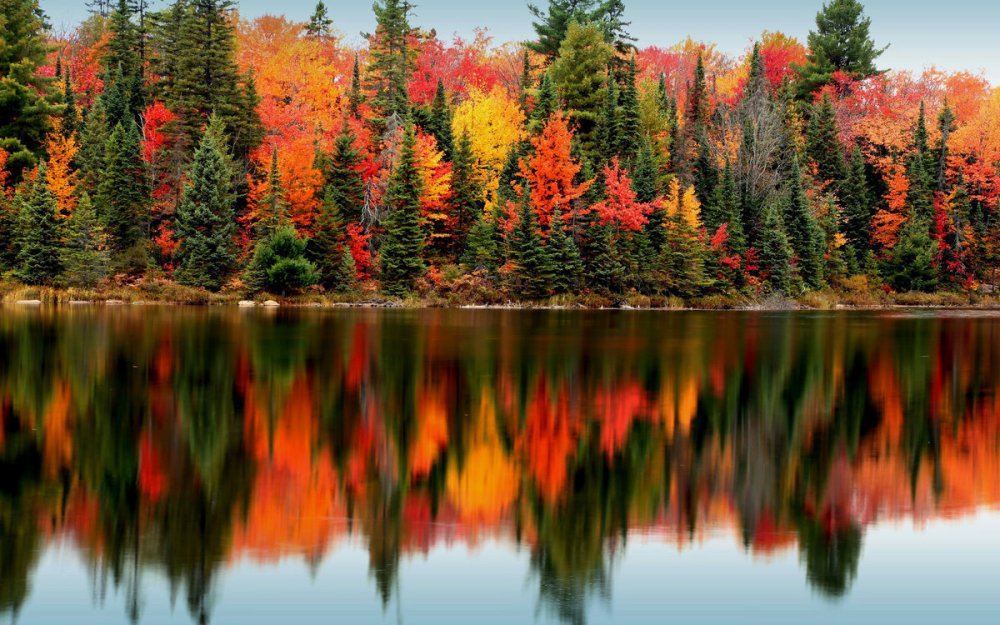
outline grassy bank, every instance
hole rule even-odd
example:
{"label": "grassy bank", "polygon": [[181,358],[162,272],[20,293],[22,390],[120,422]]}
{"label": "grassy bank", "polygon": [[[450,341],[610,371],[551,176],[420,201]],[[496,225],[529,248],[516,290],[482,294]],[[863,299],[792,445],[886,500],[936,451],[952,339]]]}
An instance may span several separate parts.
{"label": "grassy bank", "polygon": [[562,295],[539,301],[519,301],[506,292],[477,285],[424,286],[418,292],[407,298],[387,298],[379,295],[373,285],[351,294],[330,294],[317,291],[288,296],[263,293],[252,297],[237,291],[215,293],[183,286],[162,278],[140,280],[127,285],[108,284],[94,289],[85,289],[30,286],[13,281],[0,281],[0,303],[9,304],[35,300],[47,305],[68,304],[79,302],[139,304],[148,303],[200,306],[213,305],[234,305],[248,299],[259,304],[269,300],[292,306],[419,307],[488,307],[600,309],[609,308],[674,310],[691,309],[714,310],[871,309],[905,307],[1000,309],[1000,296],[976,292],[894,293],[864,288],[842,288],[811,292],[798,299],[791,299],[778,296],[756,297],[737,295],[718,295],[688,299],[637,294],[610,296],[593,293]]}

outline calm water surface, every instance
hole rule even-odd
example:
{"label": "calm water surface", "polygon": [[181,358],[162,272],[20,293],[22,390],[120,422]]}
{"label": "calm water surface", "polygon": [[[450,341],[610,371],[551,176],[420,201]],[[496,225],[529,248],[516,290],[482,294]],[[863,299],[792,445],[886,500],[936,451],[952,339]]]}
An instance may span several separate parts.
{"label": "calm water surface", "polygon": [[949,313],[702,313],[453,311],[254,311],[169,309],[18,310],[0,307],[0,620],[22,623],[498,623],[999,623],[1000,611],[1000,316]]}

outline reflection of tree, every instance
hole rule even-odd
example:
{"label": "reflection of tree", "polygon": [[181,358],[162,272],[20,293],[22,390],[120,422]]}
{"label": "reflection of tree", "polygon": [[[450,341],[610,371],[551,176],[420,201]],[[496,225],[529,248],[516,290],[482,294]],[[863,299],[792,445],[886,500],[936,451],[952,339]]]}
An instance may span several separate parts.
{"label": "reflection of tree", "polygon": [[[4,446],[0,448],[0,614],[10,611],[16,615],[29,593],[29,575],[39,555],[40,539],[37,521],[41,472],[41,455],[37,442],[30,434],[7,431],[3,439]],[[4,420],[0,410],[0,428],[6,428],[8,424]]]}
{"label": "reflection of tree", "polygon": [[828,597],[837,598],[845,595],[856,576],[862,547],[862,534],[859,528],[851,523],[840,527],[825,527],[822,521],[815,519],[803,519],[798,523],[800,550],[806,565],[807,578],[812,585]]}

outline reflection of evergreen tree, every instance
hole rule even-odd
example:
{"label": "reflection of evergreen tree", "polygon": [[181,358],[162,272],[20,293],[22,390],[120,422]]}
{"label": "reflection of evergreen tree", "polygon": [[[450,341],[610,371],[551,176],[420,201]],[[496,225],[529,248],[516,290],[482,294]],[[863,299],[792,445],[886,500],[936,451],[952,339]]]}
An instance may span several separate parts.
{"label": "reflection of evergreen tree", "polygon": [[4,420],[0,412],[0,427],[5,430],[3,438],[4,444],[0,449],[0,615],[9,611],[16,615],[29,595],[29,577],[40,551],[37,503],[41,479],[41,453],[37,441],[30,433],[9,429],[15,419]]}

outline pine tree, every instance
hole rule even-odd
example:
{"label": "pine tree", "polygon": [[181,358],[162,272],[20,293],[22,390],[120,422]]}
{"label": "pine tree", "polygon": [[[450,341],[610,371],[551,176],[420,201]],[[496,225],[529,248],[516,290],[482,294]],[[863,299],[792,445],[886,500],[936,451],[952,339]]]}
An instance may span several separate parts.
{"label": "pine tree", "polygon": [[416,51],[412,49],[414,32],[409,22],[409,15],[412,5],[406,0],[376,0],[373,7],[377,22],[375,34],[369,36],[370,60],[367,71],[370,87],[374,94],[372,105],[386,118],[396,115],[404,118],[409,110],[408,82],[415,66]]}
{"label": "pine tree", "polygon": [[700,126],[696,140],[698,149],[693,170],[693,184],[696,190],[699,202],[704,206],[710,202],[718,182],[718,174],[716,162],[713,156],[706,126]]}
{"label": "pine tree", "polygon": [[365,98],[362,88],[362,83],[360,69],[359,57],[355,53],[350,90],[348,93],[349,111],[353,118],[358,118],[360,107],[363,103]]}
{"label": "pine tree", "polygon": [[47,25],[37,0],[0,0],[0,104],[0,148],[8,153],[7,167],[16,180],[24,168],[32,165],[42,153],[45,137],[51,128],[50,117],[60,112],[57,103],[60,95],[54,78],[37,71],[48,63]]}
{"label": "pine tree", "polygon": [[609,68],[605,89],[605,103],[598,115],[596,132],[597,148],[597,157],[601,163],[608,163],[618,152],[618,139],[622,133],[621,120],[619,114],[619,93],[618,86]]}
{"label": "pine tree", "polygon": [[580,25],[574,22],[570,24],[558,56],[550,71],[556,92],[563,103],[568,117],[576,128],[575,136],[584,156],[594,159],[599,155],[595,132],[599,113],[605,102],[602,86],[602,74],[612,57],[613,49],[605,42],[603,34],[595,24]]}
{"label": "pine tree", "polygon": [[707,232],[714,234],[723,224],[727,224],[728,244],[730,251],[742,255],[746,249],[746,242],[742,224],[740,195],[739,190],[731,164],[727,158],[720,181],[716,187],[712,199],[706,206],[703,217]]}
{"label": "pine tree", "polygon": [[345,247],[346,230],[341,210],[334,195],[328,187],[324,195],[323,202],[315,223],[314,236],[310,239],[307,251],[310,259],[317,269],[318,283],[328,290],[337,290],[340,285],[342,258],[343,251]]}
{"label": "pine tree", "polygon": [[583,269],[579,251],[573,238],[565,231],[561,211],[556,207],[550,225],[550,232],[546,252],[553,270],[552,275],[552,288],[555,293],[570,293],[576,291]]}
{"label": "pine tree", "polygon": [[38,165],[37,179],[29,183],[21,193],[18,226],[17,277],[26,284],[34,285],[51,283],[60,273],[62,268],[59,253],[61,242],[61,224],[56,215],[58,206],[55,197],[48,188],[45,163]]}
{"label": "pine tree", "polygon": [[146,245],[149,221],[148,206],[151,194],[151,187],[141,149],[138,128],[132,123],[127,130],[122,124],[117,124],[110,135],[105,148],[104,168],[100,175],[95,202],[96,211],[104,226],[108,239],[108,247],[112,254],[112,260],[116,270],[128,273],[140,272],[145,269],[147,261]]}
{"label": "pine tree", "polygon": [[871,247],[871,231],[872,207],[867,185],[865,164],[860,148],[856,147],[853,152],[846,179],[840,186],[840,194],[844,218],[844,233],[848,242],[854,251],[858,259],[864,256]]}
{"label": "pine tree", "polygon": [[325,184],[324,195],[330,197],[336,204],[344,219],[353,222],[360,221],[365,203],[365,184],[361,170],[363,157],[360,150],[355,147],[355,136],[349,125],[345,123],[335,141],[332,153],[324,159],[324,178]]}
{"label": "pine tree", "polygon": [[817,30],[809,32],[807,63],[797,69],[800,78],[798,87],[799,95],[806,98],[823,86],[830,83],[835,72],[844,72],[856,80],[881,73],[874,63],[887,48],[877,48],[870,37],[871,20],[865,16],[863,7],[859,0],[828,0],[816,17]]}
{"label": "pine tree", "polygon": [[449,161],[453,160],[453,154],[452,113],[446,95],[443,81],[439,78],[437,82],[435,97],[432,104],[429,127],[427,129],[435,138],[439,147]]}
{"label": "pine tree", "polygon": [[765,285],[773,292],[789,294],[791,286],[791,264],[792,250],[785,232],[780,213],[775,204],[766,204],[763,210],[761,234],[759,242],[760,248],[758,258],[760,268],[765,277]]}
{"label": "pine tree", "polygon": [[470,230],[466,242],[466,247],[460,262],[470,271],[484,269],[488,271],[495,271],[498,265],[499,249],[498,250],[497,231],[495,225],[485,212],[481,212]]}
{"label": "pine tree", "polygon": [[463,132],[460,136],[457,143],[452,164],[452,203],[455,208],[456,217],[455,232],[456,243],[460,249],[464,249],[466,236],[483,212],[484,206],[482,188],[476,178],[474,168],[474,157],[471,140],[467,132]]}
{"label": "pine tree", "polygon": [[288,214],[288,202],[278,166],[278,151],[276,145],[272,149],[272,157],[267,179],[266,192],[256,203],[257,213],[257,220],[254,226],[254,238],[259,242],[269,239],[280,229],[284,227],[290,227],[290,220]]}
{"label": "pine tree", "polygon": [[619,258],[611,224],[593,223],[588,229],[584,247],[585,275],[587,285],[596,291],[603,293],[612,293],[617,291],[625,278],[625,270]]}
{"label": "pine tree", "polygon": [[522,71],[519,83],[519,94],[518,101],[519,105],[526,116],[530,113],[528,98],[532,86],[531,71],[531,65],[528,52],[526,49],[522,55]]}
{"label": "pine tree", "polygon": [[555,88],[549,75],[546,73],[541,76],[539,84],[538,93],[534,108],[531,113],[529,127],[532,133],[537,133],[544,127],[550,117],[555,111],[557,107]]}
{"label": "pine tree", "polygon": [[658,175],[656,159],[653,153],[652,144],[648,139],[643,139],[634,170],[633,181],[633,189],[636,194],[636,201],[646,204],[653,202],[658,194]]}
{"label": "pine tree", "polygon": [[411,123],[405,129],[398,159],[391,176],[385,199],[385,206],[389,212],[384,221],[386,233],[381,250],[381,278],[383,291],[390,295],[403,296],[411,289],[414,281],[426,269],[421,255],[426,237],[420,219],[420,198],[423,186],[421,176],[416,166],[414,153],[415,133]]}
{"label": "pine tree", "polygon": [[80,129],[80,121],[76,95],[73,90],[69,70],[67,67],[63,84],[63,104],[64,108],[61,117],[61,127],[64,137],[70,137],[77,133]]}
{"label": "pine tree", "polygon": [[211,135],[205,134],[195,155],[177,210],[176,221],[180,244],[176,253],[180,264],[174,276],[182,284],[217,291],[223,286],[236,267],[235,225],[234,196],[229,172],[226,167],[220,147]]}
{"label": "pine tree", "polygon": [[278,228],[266,238],[259,241],[255,247],[251,262],[245,273],[245,283],[251,292],[269,291],[283,296],[315,284],[317,277],[314,266],[304,257],[308,241],[299,237],[294,228],[286,222]]}
{"label": "pine tree", "polygon": [[789,242],[795,256],[798,260],[798,270],[804,281],[810,288],[817,289],[821,287],[823,282],[823,237],[809,204],[803,185],[798,160],[794,159],[790,179],[784,221]]}
{"label": "pine tree", "polygon": [[65,244],[60,251],[63,272],[61,281],[70,287],[93,288],[108,275],[108,256],[105,247],[105,236],[88,193],[83,193],[78,204],[66,224]]}
{"label": "pine tree", "polygon": [[628,70],[626,74],[624,88],[621,93],[621,118],[620,132],[617,136],[618,155],[622,158],[624,163],[634,163],[638,155],[643,140],[640,114],[638,92],[636,82],[637,73],[635,57],[629,59]]}
{"label": "pine tree", "polygon": [[311,37],[322,39],[330,37],[332,33],[332,26],[333,22],[329,15],[326,5],[320,0],[316,5],[313,14],[312,14],[306,27],[306,34]]}
{"label": "pine tree", "polygon": [[340,255],[340,261],[333,276],[332,287],[336,292],[343,293],[349,293],[355,291],[358,287],[357,267],[353,255],[349,246],[343,245]]}
{"label": "pine tree", "polygon": [[517,224],[511,234],[511,259],[516,267],[514,274],[517,293],[528,300],[537,300],[548,296],[552,282],[552,265],[548,255],[548,250],[542,243],[537,217],[531,207],[530,191],[526,183],[520,204]]}
{"label": "pine tree", "polygon": [[599,22],[607,15],[605,8],[596,0],[550,0],[546,12],[533,4],[528,5],[530,12],[538,21],[532,23],[538,39],[527,44],[529,49],[546,57],[549,62],[553,62],[558,55],[572,23],[585,24]]}
{"label": "pine tree", "polygon": [[946,186],[946,179],[947,163],[950,152],[948,144],[951,134],[957,129],[956,122],[956,117],[946,98],[943,107],[938,118],[938,127],[940,135],[940,140],[938,151],[938,159],[936,177],[936,190],[943,192]]}
{"label": "pine tree", "polygon": [[934,267],[934,262],[937,246],[930,236],[930,224],[923,218],[916,217],[910,219],[902,227],[898,241],[889,254],[884,267],[885,276],[889,284],[898,291],[932,291],[937,285],[937,274]]}
{"label": "pine tree", "polygon": [[82,189],[92,194],[96,194],[100,180],[105,168],[105,152],[109,137],[109,128],[106,115],[99,97],[86,113],[80,136],[80,148],[77,154],[76,160],[80,173],[80,185]]}
{"label": "pine tree", "polygon": [[807,153],[810,159],[817,164],[820,180],[838,182],[844,179],[846,170],[843,148],[839,140],[836,117],[832,101],[829,94],[825,94],[819,105],[814,108],[807,134]]}

